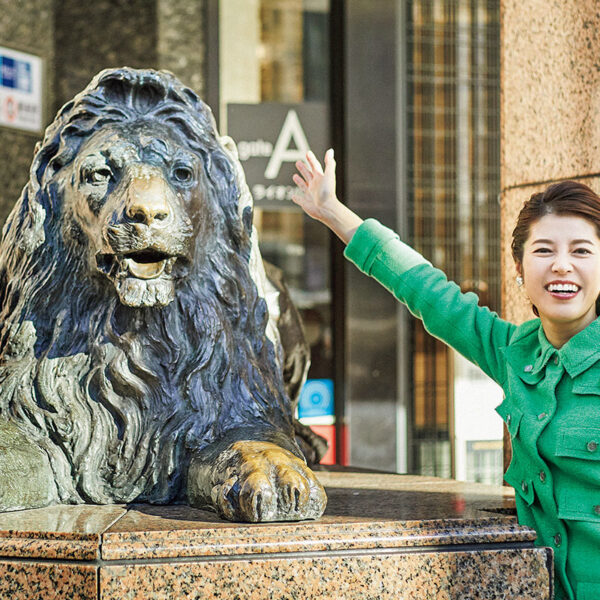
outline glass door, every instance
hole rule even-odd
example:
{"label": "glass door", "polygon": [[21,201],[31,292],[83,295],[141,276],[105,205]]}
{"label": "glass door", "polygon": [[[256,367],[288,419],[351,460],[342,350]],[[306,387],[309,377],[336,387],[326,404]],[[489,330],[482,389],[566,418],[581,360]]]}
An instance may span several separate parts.
{"label": "glass door", "polygon": [[292,202],[294,163],[309,147],[320,157],[329,145],[329,0],[220,0],[218,7],[219,35],[219,102],[220,130],[236,140],[255,205],[254,223],[258,231],[261,252],[264,259],[282,270],[294,301],[302,316],[311,350],[311,366],[299,405],[299,419],[329,440],[329,451],[322,462],[329,464],[336,462],[334,394],[330,234],[326,228],[308,218]]}

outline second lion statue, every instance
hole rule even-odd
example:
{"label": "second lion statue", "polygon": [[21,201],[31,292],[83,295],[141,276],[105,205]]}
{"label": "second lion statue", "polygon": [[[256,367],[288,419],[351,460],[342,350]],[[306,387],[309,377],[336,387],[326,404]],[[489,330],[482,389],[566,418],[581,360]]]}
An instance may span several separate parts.
{"label": "second lion statue", "polygon": [[225,519],[247,521],[295,520],[320,517],[326,505],[326,493],[305,461],[296,441],[293,397],[307,369],[302,342],[281,340],[277,325],[277,290],[266,277],[252,225],[252,202],[232,140],[218,136],[209,108],[194,93],[167,72],[123,68],[103,71],[58,114],[35,153],[29,181],[4,228],[0,251],[0,510],[15,510],[64,503],[183,502],[216,510]]}

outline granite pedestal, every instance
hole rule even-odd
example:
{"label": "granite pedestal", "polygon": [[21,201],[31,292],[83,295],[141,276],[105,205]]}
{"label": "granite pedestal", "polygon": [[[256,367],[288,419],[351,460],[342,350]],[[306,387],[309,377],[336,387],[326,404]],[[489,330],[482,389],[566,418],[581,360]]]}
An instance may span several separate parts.
{"label": "granite pedestal", "polygon": [[534,546],[535,532],[516,523],[511,489],[422,477],[366,473],[321,471],[317,474],[327,490],[330,504],[320,521],[296,523],[238,524],[221,521],[212,513],[183,506],[59,506],[0,515],[0,598],[15,600],[62,600],[301,599],[307,598],[358,599],[504,599],[535,600],[551,598],[552,550]]}

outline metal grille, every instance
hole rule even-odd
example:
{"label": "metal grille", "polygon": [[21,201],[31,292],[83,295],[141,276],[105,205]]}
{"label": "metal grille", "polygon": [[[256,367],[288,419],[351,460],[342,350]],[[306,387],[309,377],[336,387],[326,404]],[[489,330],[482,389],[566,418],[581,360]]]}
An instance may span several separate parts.
{"label": "metal grille", "polygon": [[[480,302],[496,310],[500,303],[500,222],[498,196],[500,188],[499,175],[499,3],[483,0],[413,0],[410,4],[407,36],[408,48],[409,172],[409,217],[411,244],[464,289],[479,293]],[[451,476],[452,403],[453,371],[451,354],[444,345],[427,334],[419,322],[412,323],[413,386],[413,470],[423,474]]]}

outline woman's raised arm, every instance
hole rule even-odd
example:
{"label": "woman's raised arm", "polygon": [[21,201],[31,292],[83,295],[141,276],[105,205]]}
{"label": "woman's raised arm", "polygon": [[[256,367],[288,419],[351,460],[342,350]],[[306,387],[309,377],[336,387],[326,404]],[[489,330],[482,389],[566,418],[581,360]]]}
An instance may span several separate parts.
{"label": "woman's raised arm", "polygon": [[507,345],[515,327],[479,305],[476,294],[462,294],[459,287],[446,279],[444,273],[433,267],[424,257],[401,241],[395,233],[373,219],[363,220],[340,202],[335,194],[335,164],[332,151],[325,154],[325,171],[312,153],[307,154],[307,164],[299,161],[296,165],[300,175],[294,175],[294,181],[300,189],[292,198],[306,213],[332,229],[347,246],[344,255],[364,273],[372,277],[385,287],[417,317],[422,319],[427,330],[433,335],[456,349],[499,383],[504,381],[506,374],[506,363],[504,355],[499,349]]}

